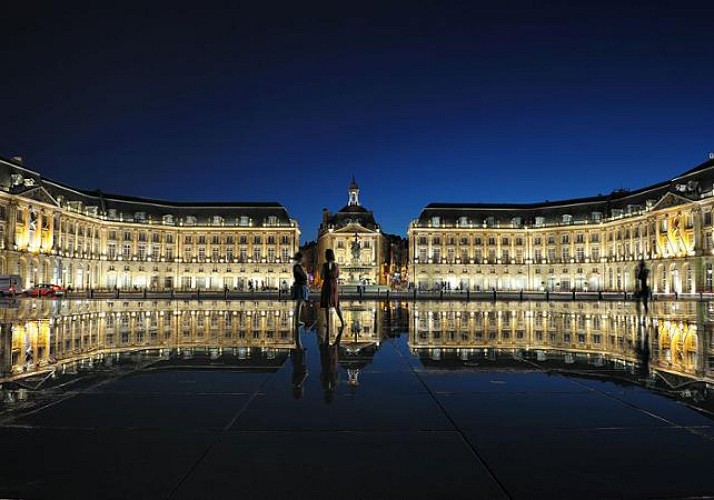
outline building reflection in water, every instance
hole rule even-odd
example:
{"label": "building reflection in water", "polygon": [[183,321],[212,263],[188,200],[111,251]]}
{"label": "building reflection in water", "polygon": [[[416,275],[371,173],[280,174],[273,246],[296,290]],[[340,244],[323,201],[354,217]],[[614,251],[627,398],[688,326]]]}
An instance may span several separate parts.
{"label": "building reflection in water", "polygon": [[294,343],[292,324],[292,303],[282,301],[184,301],[123,301],[21,300],[6,303],[0,308],[1,360],[0,370],[4,381],[11,380],[28,374],[49,371],[62,373],[90,368],[109,367],[116,363],[170,361],[185,364],[234,364],[268,368],[281,365]]}
{"label": "building reflection in water", "polygon": [[693,382],[700,382],[699,389],[706,391],[707,384],[713,382],[714,350],[712,343],[712,325],[714,321],[714,304],[702,302],[660,302],[653,304],[648,316],[638,315],[632,302],[416,302],[409,317],[410,345],[414,353],[428,367],[487,369],[507,366],[515,361],[520,369],[524,367],[523,361],[538,369],[552,369],[601,376],[628,377],[646,385],[667,388],[683,387]]}
{"label": "building reflection in water", "polygon": [[[338,361],[343,374],[339,381],[354,390],[360,385],[359,372],[373,361],[386,339],[408,332],[410,348],[426,367],[438,369],[483,369],[509,367],[520,369],[549,369],[601,377],[623,377],[655,388],[676,389],[693,398],[706,398],[709,384],[714,382],[714,346],[712,342],[714,304],[706,302],[655,302],[648,316],[638,315],[632,302],[497,302],[419,301],[412,303],[361,301],[343,301],[342,306],[346,324],[339,346]],[[141,368],[148,365],[171,366],[221,365],[271,371],[283,366],[295,345],[291,301],[23,300],[0,302],[0,381],[28,389],[36,389],[76,374]],[[313,303],[304,312],[307,326],[313,325],[319,339],[327,331],[324,317]],[[330,329],[333,343],[339,329],[335,317]],[[14,391],[12,397],[22,397],[22,393]]]}
{"label": "building reflection in water", "polygon": [[[379,349],[386,332],[390,331],[391,319],[395,309],[401,310],[397,304],[392,302],[360,301],[342,301],[341,306],[345,324],[340,340],[338,353],[340,366],[345,370],[347,377],[347,384],[354,390],[359,384],[359,371],[371,362]],[[339,331],[339,322],[334,314],[330,316],[330,334],[332,343]],[[323,337],[327,331],[324,314],[319,314],[318,318],[317,327],[318,336]],[[402,332],[405,332],[407,324],[403,322]]]}

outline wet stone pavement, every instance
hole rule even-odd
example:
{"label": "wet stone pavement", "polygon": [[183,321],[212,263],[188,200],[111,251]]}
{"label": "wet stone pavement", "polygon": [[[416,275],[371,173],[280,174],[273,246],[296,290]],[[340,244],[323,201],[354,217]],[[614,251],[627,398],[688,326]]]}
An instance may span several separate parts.
{"label": "wet stone pavement", "polygon": [[293,354],[274,370],[195,367],[162,367],[160,363],[50,395],[24,411],[4,412],[0,435],[5,457],[0,471],[0,496],[10,498],[431,498],[690,498],[714,494],[711,458],[714,454],[714,420],[687,405],[639,386],[617,383],[604,378],[546,371],[535,362],[516,359],[508,366],[479,363],[456,371],[433,367],[411,353],[405,334],[384,339],[371,361],[360,369],[358,377],[340,364],[333,391],[328,391],[315,332],[301,330],[305,365]]}

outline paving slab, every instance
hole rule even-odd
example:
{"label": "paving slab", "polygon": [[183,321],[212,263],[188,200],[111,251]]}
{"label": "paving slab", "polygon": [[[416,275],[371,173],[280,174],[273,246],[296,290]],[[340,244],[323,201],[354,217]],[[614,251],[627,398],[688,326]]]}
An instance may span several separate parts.
{"label": "paving slab", "polygon": [[422,369],[417,372],[426,385],[434,392],[453,393],[584,393],[591,392],[588,388],[566,377],[559,375],[533,370],[526,366],[526,371],[504,370],[468,370],[450,371]]}
{"label": "paving slab", "polygon": [[399,498],[422,499],[451,498],[507,498],[503,491],[461,436],[455,432],[318,432],[239,432],[226,435],[184,482],[172,498],[186,499],[201,498],[229,498],[274,499],[297,498],[324,499],[394,499]]}
{"label": "paving slab", "polygon": [[709,458],[714,452],[714,441],[681,428],[628,428],[624,429],[583,429],[565,430],[543,429],[511,429],[507,432],[466,431],[466,436],[511,496],[516,499],[589,498],[693,498],[710,497],[714,491],[714,479]]}
{"label": "paving slab", "polygon": [[631,405],[657,415],[675,424],[685,426],[709,426],[714,425],[714,418],[710,415],[696,409],[682,401],[677,400],[668,395],[644,388],[635,386],[618,390],[617,384],[605,381],[594,383],[590,380],[584,380],[586,385],[598,391]]}
{"label": "paving slab", "polygon": [[25,426],[42,427],[96,429],[164,429],[177,430],[221,429],[229,424],[249,399],[249,395],[185,395],[167,394],[159,396],[152,394],[108,394],[88,393],[75,396],[44,409],[15,419],[12,424]]}
{"label": "paving slab", "polygon": [[507,432],[513,428],[547,429],[552,428],[564,429],[585,428],[636,427],[662,427],[672,425],[665,421],[613,398],[596,393],[575,393],[569,394],[544,392],[542,393],[520,393],[442,394],[437,395],[439,402],[458,427],[466,429],[491,429],[491,432]]}
{"label": "paving slab", "polygon": [[119,378],[108,383],[99,385],[95,391],[106,393],[114,393],[125,392],[139,394],[159,393],[164,394],[243,394],[255,392],[270,377],[271,373],[261,372],[239,371],[211,369],[207,370],[151,370]]}
{"label": "paving slab", "polygon": [[87,499],[166,498],[215,440],[217,434],[204,432],[138,431],[109,430],[41,429],[0,428],[0,439],[5,457],[0,472],[0,498],[53,499]]}
{"label": "paving slab", "polygon": [[230,430],[280,430],[291,431],[324,430],[370,430],[375,431],[426,430],[451,430],[453,427],[444,413],[431,396],[427,394],[392,394],[385,397],[359,393],[353,394],[347,392],[338,394],[329,402],[319,396],[305,397],[299,400],[295,400],[285,394],[261,394],[255,397],[233,425]]}

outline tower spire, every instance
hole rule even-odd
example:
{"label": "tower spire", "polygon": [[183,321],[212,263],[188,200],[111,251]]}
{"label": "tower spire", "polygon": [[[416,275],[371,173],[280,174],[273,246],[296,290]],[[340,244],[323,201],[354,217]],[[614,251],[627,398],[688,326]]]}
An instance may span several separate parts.
{"label": "tower spire", "polygon": [[354,173],[352,176],[352,180],[348,187],[348,196],[349,194],[348,202],[348,206],[360,206],[359,199],[359,187],[355,180]]}

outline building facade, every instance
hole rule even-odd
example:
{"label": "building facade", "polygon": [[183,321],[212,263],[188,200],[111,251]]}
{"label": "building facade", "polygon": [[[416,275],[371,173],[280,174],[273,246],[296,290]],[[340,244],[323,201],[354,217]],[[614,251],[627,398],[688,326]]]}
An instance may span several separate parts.
{"label": "building facade", "polygon": [[654,293],[695,293],[712,291],[712,267],[714,263],[712,239],[712,211],[714,207],[714,160],[710,160],[671,180],[634,191],[615,191],[609,195],[563,201],[531,204],[456,204],[432,203],[423,209],[418,219],[411,223],[408,230],[410,285],[421,289],[502,290],[553,290],[626,291],[636,289],[635,269],[642,258],[650,270],[649,283]]}
{"label": "building facade", "polygon": [[299,246],[300,228],[279,203],[180,203],[145,199],[77,189],[47,179],[23,166],[21,159],[8,160],[0,159],[0,274],[19,274],[26,287],[45,282],[81,289],[143,289],[158,290],[181,289],[273,289],[288,285],[292,280],[290,261]]}
{"label": "building facade", "polygon": [[388,242],[379,225],[375,220],[373,213],[361,205],[359,199],[359,187],[353,179],[348,188],[348,204],[333,215],[327,209],[323,209],[323,218],[318,231],[317,246],[317,274],[325,260],[325,250],[332,248],[341,271],[340,280],[345,283],[360,283],[368,285],[383,285],[387,283],[387,269]]}

